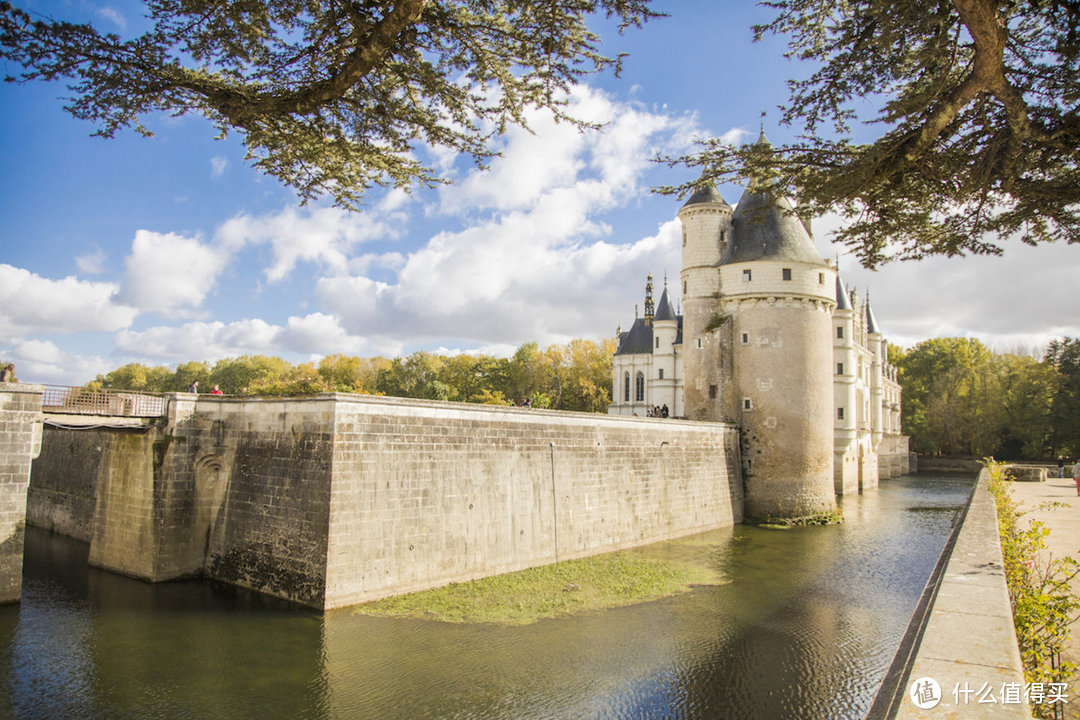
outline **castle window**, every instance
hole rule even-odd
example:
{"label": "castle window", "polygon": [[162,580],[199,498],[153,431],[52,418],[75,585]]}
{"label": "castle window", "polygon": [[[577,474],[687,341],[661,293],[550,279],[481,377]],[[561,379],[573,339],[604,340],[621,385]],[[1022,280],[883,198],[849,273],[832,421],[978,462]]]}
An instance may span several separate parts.
{"label": "castle window", "polygon": [[697,346],[699,349],[702,348],[702,340],[703,339],[699,338],[697,340]]}
{"label": "castle window", "polygon": [[782,280],[787,281],[792,281],[792,270],[789,268],[782,268]]}
{"label": "castle window", "polygon": [[839,407],[838,409],[837,407],[837,419],[839,420],[843,420],[844,418],[844,409],[843,407]]}
{"label": "castle window", "polygon": [[839,340],[844,338],[844,330],[843,326],[837,326],[836,331],[836,336]]}
{"label": "castle window", "polygon": [[844,373],[844,368],[843,363],[837,363],[837,367],[836,374],[839,375],[843,375]]}
{"label": "castle window", "polygon": [[659,372],[658,377],[661,381],[662,380],[664,379],[664,369],[660,368],[658,372]]}
{"label": "castle window", "polygon": [[825,278],[824,273],[819,272],[819,284],[825,285]]}
{"label": "castle window", "polygon": [[660,340],[658,336],[655,340],[655,348],[658,349],[659,349],[660,344]]}
{"label": "castle window", "polygon": [[743,344],[749,344],[749,334],[747,333],[742,333],[741,338],[742,345]]}
{"label": "castle window", "polygon": [[709,385],[709,397],[711,400],[715,400],[717,396],[717,385]]}
{"label": "castle window", "polygon": [[752,278],[752,274],[751,269],[743,269],[743,280],[746,282],[750,282]]}
{"label": "castle window", "polygon": [[624,372],[624,385],[623,402],[629,402],[630,398],[630,377],[629,372]]}
{"label": "castle window", "polygon": [[682,243],[683,247],[685,247],[687,243],[687,234],[684,228],[682,235]]}
{"label": "castle window", "polygon": [[743,398],[743,410],[752,410],[753,408],[752,400],[749,398]]}
{"label": "castle window", "polygon": [[643,402],[645,398],[645,379],[643,374],[639,371],[636,375],[635,382],[635,400],[638,402]]}
{"label": "castle window", "polygon": [[683,295],[686,295],[687,293],[687,283],[685,280],[683,283]]}

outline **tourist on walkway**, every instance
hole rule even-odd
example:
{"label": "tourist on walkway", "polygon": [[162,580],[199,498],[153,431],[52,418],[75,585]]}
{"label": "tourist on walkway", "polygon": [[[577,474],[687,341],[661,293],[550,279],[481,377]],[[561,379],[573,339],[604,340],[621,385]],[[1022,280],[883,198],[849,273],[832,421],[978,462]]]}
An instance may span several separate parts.
{"label": "tourist on walkway", "polygon": [[13,363],[8,363],[0,373],[0,382],[15,382],[15,367]]}
{"label": "tourist on walkway", "polygon": [[212,389],[210,394],[213,395],[223,395],[223,392],[222,392],[217,384],[215,384]]}
{"label": "tourist on walkway", "polygon": [[1059,456],[1058,462],[1059,478],[1064,478],[1065,460],[1062,456]]}
{"label": "tourist on walkway", "polygon": [[1072,471],[1074,481],[1076,485],[1077,495],[1080,496],[1080,460],[1079,458],[1073,466]]}
{"label": "tourist on walkway", "polygon": [[189,394],[190,393],[198,393],[198,382],[197,380],[192,382],[188,389]]}

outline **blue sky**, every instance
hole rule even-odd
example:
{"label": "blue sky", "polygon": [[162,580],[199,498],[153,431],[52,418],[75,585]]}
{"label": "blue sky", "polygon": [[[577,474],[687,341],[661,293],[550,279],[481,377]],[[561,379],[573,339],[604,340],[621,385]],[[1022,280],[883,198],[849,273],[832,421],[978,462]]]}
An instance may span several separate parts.
{"label": "blue sky", "polygon": [[[248,354],[278,355],[296,363],[335,353],[394,356],[421,350],[508,355],[523,342],[562,343],[574,338],[602,339],[632,322],[649,271],[679,287],[678,199],[652,194],[652,186],[687,180],[687,173],[651,163],[654,154],[686,151],[695,137],[721,136],[738,143],[756,139],[763,110],[766,134],[781,143],[795,132],[777,124],[789,76],[807,70],[782,57],[783,42],[776,38],[752,44],[750,25],[768,20],[768,11],[749,2],[668,1],[657,6],[671,15],[621,37],[605,32],[607,52],[629,51],[622,77],[596,76],[575,90],[571,103],[579,116],[605,123],[603,131],[582,134],[534,113],[534,135],[517,129],[498,141],[502,155],[483,173],[462,158],[438,156],[453,185],[421,192],[375,191],[362,212],[348,213],[318,201],[301,207],[292,192],[247,166],[238,137],[214,140],[214,130],[201,117],[151,117],[152,140],[125,131],[112,140],[91,137],[94,128],[63,112],[63,84],[0,84],[0,358],[14,360],[22,381],[80,384],[128,362],[168,365]],[[887,339],[905,346],[939,335],[977,337],[998,350],[1038,349],[1054,336],[1080,336],[1079,247],[1008,247],[1003,258],[941,259],[890,265],[869,273],[828,240],[839,220],[826,217],[814,221],[818,250],[838,260],[847,285],[868,293]],[[103,30],[130,33],[142,22],[139,2],[17,2],[40,13],[95,23]],[[734,206],[742,189],[728,185],[720,191]]]}

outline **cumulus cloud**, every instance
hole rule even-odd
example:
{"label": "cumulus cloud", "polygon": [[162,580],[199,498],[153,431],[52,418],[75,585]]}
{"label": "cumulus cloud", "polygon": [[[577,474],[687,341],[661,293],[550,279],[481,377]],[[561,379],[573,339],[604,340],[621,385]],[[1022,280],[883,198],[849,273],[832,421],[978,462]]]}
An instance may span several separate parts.
{"label": "cumulus cloud", "polygon": [[97,356],[83,356],[63,349],[51,341],[32,339],[17,343],[11,348],[0,349],[3,356],[16,364],[18,377],[25,382],[67,385],[77,385],[115,368],[114,364],[108,359]]}
{"label": "cumulus cloud", "polygon": [[146,230],[138,230],[132,244],[131,252],[125,259],[125,277],[121,294],[124,302],[146,312],[156,312],[167,315],[182,315],[198,308],[213,287],[228,257],[221,249],[203,243],[197,238],[187,238],[175,233],[160,234]]}
{"label": "cumulus cloud", "polygon": [[[672,205],[666,222],[638,228],[615,240],[605,216],[650,194],[645,179],[655,152],[675,150],[693,135],[693,119],[647,112],[639,107],[616,103],[602,93],[582,87],[574,91],[572,114],[605,124],[602,131],[581,132],[538,116],[529,121],[536,134],[511,130],[489,173],[474,172],[439,191],[439,214],[463,217],[462,228],[438,232],[412,252],[402,255],[394,277],[374,279],[353,263],[349,272],[319,279],[315,291],[324,311],[341,318],[341,325],[355,335],[395,336],[413,344],[452,341],[489,347],[512,347],[528,339],[545,343],[612,334],[618,323],[630,321],[633,304],[640,301],[646,274],[653,268],[678,267],[681,235]],[[487,218],[472,217],[479,210],[487,211]]]}
{"label": "cumulus cloud", "polygon": [[105,271],[105,264],[106,256],[103,250],[100,246],[95,246],[93,251],[75,258],[77,268],[82,272],[87,274],[100,275]]}
{"label": "cumulus cloud", "polygon": [[259,319],[247,319],[230,323],[216,322],[191,322],[178,326],[158,326],[139,331],[124,330],[116,335],[115,349],[120,354],[159,361],[176,362],[195,359],[211,361],[226,357],[247,354],[303,355],[320,356],[333,353],[358,354],[379,354],[389,349],[400,350],[400,345],[374,342],[367,338],[351,335],[343,329],[336,317],[321,313],[313,313],[303,317],[291,316],[284,325],[274,325]]}
{"label": "cumulus cloud", "polygon": [[[874,271],[866,270],[842,248],[838,248],[841,275],[849,288],[858,289],[861,296],[869,295],[877,321],[889,341],[906,347],[934,337],[975,337],[997,351],[1008,351],[1020,346],[1042,349],[1052,337],[1080,336],[1080,301],[1073,290],[1076,248],[1062,244],[1046,244],[1034,247],[1015,241],[1007,241],[1002,256],[932,257],[921,260],[889,263]],[[818,237],[826,235],[842,221],[830,216],[819,223]]]}
{"label": "cumulus cloud", "polygon": [[385,202],[384,213],[349,212],[339,208],[330,207],[305,210],[289,207],[274,215],[258,217],[244,214],[231,218],[218,228],[215,237],[225,250],[237,251],[246,246],[267,244],[271,247],[273,260],[264,271],[266,278],[272,283],[281,281],[291,273],[299,261],[314,263],[325,271],[337,273],[346,271],[349,258],[355,246],[369,240],[394,237],[398,233],[393,212],[405,201],[400,195],[392,193]]}
{"label": "cumulus cloud", "polygon": [[58,280],[43,278],[25,269],[0,263],[0,335],[8,337],[22,337],[33,332],[49,331],[70,332],[90,330],[113,331],[130,326],[138,311],[117,301],[118,287],[112,283],[83,281],[71,276]]}

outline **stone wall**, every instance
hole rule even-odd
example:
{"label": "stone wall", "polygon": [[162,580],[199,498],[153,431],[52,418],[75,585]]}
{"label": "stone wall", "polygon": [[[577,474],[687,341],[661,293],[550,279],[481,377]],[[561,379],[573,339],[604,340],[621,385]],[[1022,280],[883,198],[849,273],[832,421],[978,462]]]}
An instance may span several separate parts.
{"label": "stone wall", "polygon": [[729,425],[616,417],[450,403],[432,403],[338,395],[325,607],[338,607],[390,595],[648,543],[740,522],[742,501],[738,470],[737,431]]}
{"label": "stone wall", "polygon": [[103,459],[111,455],[111,440],[116,430],[64,428],[46,425],[43,432],[42,452],[33,462],[27,500],[26,523],[86,542],[90,542],[93,528],[99,476],[103,466]]}
{"label": "stone wall", "polygon": [[27,491],[30,480],[31,462],[41,448],[41,410],[43,387],[36,385],[5,383],[0,385],[0,603],[18,602],[21,594],[22,562],[24,544]]}
{"label": "stone wall", "polygon": [[90,541],[90,564],[152,581],[202,575],[319,608],[338,607],[400,593],[639,545],[737,523],[742,519],[742,487],[738,467],[738,430],[728,425],[343,395],[296,398],[226,398],[175,394],[168,399],[168,418],[142,430],[50,430],[48,452],[35,464],[32,518],[35,523]]}

